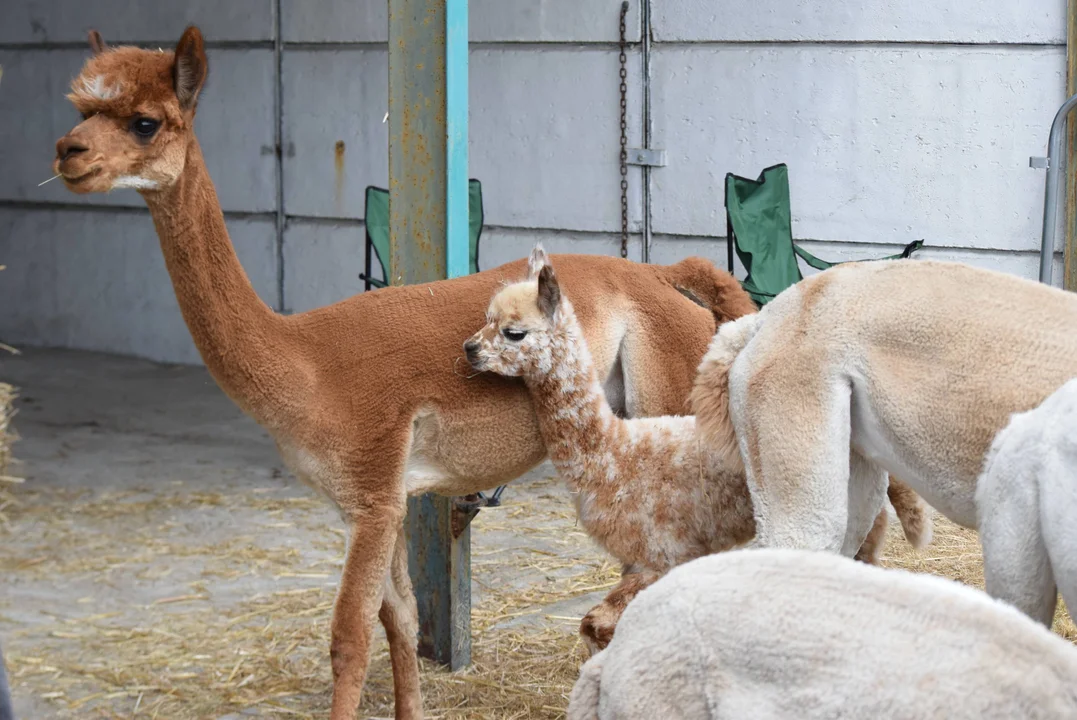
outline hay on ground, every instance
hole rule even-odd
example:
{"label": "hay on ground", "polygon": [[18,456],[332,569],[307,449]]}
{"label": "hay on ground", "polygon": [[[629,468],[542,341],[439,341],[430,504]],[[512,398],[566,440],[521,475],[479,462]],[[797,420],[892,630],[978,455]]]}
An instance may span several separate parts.
{"label": "hay on ground", "polygon": [[12,467],[13,462],[11,449],[18,437],[12,426],[12,418],[14,414],[14,403],[16,392],[14,387],[6,383],[0,382],[0,531],[8,521],[4,511],[16,501],[10,489],[12,485],[21,483],[21,479],[13,474]]}
{"label": "hay on ground", "polygon": [[[16,692],[33,694],[62,717],[219,718],[233,713],[300,718],[325,717],[330,703],[329,625],[340,569],[343,538],[338,528],[325,526],[322,503],[314,497],[273,498],[250,491],[238,494],[176,491],[108,493],[26,487],[14,520],[22,533],[33,526],[42,539],[0,559],[0,574],[28,580],[50,578],[74,584],[88,577],[96,582],[149,583],[185,566],[200,569],[183,590],[150,602],[102,611],[93,607],[93,597],[72,598],[69,615],[5,630],[7,658]],[[455,674],[423,662],[422,686],[427,717],[448,720],[551,720],[562,718],[583,652],[576,634],[579,618],[556,615],[545,609],[552,603],[611,587],[618,578],[618,566],[592,544],[576,524],[570,498],[549,480],[537,480],[516,491],[516,503],[480,513],[473,526],[473,576],[479,597],[473,609],[473,666]],[[935,541],[921,552],[908,547],[895,524],[888,538],[886,565],[947,576],[982,588],[982,566],[977,535],[936,517]],[[275,529],[272,543],[245,526],[237,527],[235,540],[203,545],[188,530],[168,524],[182,508],[225,513],[256,508],[269,528],[292,526],[316,533],[313,543],[325,559],[313,562]],[[363,718],[392,718],[392,678],[386,643],[375,645],[361,711]],[[219,597],[225,582],[250,575],[280,578],[279,589],[231,601]],[[1055,630],[1077,642],[1077,629],[1062,610]],[[539,623],[511,625],[511,619],[537,612]]]}

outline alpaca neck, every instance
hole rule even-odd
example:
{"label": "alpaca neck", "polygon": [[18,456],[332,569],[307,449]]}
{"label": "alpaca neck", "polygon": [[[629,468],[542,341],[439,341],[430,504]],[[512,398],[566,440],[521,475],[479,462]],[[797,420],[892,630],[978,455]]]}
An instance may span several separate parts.
{"label": "alpaca neck", "polygon": [[270,398],[265,391],[282,381],[288,366],[281,352],[284,318],[277,315],[259,298],[245,273],[230,241],[214,186],[208,174],[197,139],[192,139],[187,152],[185,168],[175,184],[161,191],[144,191],[143,195],[151,212],[182,315],[207,368],[224,391],[242,408],[261,422],[271,422]]}
{"label": "alpaca neck", "polygon": [[587,485],[606,480],[605,473],[595,471],[608,465],[610,460],[610,435],[615,432],[620,421],[610,409],[595,369],[585,338],[570,305],[564,302],[553,339],[549,371],[524,378],[530,390],[547,450],[560,475],[573,490],[585,489]]}

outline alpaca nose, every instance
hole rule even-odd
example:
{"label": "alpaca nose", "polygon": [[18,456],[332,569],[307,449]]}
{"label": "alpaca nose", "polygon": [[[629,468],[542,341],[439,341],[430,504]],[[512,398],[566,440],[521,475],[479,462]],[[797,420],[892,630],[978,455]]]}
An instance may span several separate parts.
{"label": "alpaca nose", "polygon": [[71,156],[88,151],[88,148],[70,136],[66,136],[58,141],[56,145],[56,150],[57,156],[61,161],[65,161]]}

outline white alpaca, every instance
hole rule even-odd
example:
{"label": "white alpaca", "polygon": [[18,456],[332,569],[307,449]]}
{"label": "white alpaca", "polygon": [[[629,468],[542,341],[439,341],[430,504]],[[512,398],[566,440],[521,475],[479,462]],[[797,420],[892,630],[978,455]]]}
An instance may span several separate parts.
{"label": "white alpaca", "polygon": [[[956,523],[979,530],[985,545],[1013,546],[1038,531],[995,522],[992,513],[1008,513],[1001,507],[987,509],[977,498],[979,480],[991,444],[1013,414],[1031,410],[1077,374],[1077,295],[1005,274],[954,263],[900,260],[842,265],[818,274],[787,289],[759,312],[721,326],[701,364],[692,395],[693,410],[708,445],[744,462],[758,527],[754,545],[836,551],[851,556],[881,505],[887,471],[901,478],[920,496]],[[998,489],[998,503],[1025,498],[1028,488]],[[986,555],[987,575],[996,574],[997,552]],[[1042,601],[1026,610],[1048,623]],[[1027,573],[1011,571],[1013,582],[1027,582]],[[1021,483],[1020,477],[1006,477],[1002,484]],[[979,517],[991,518],[981,528]]]}
{"label": "white alpaca", "polygon": [[624,613],[611,644],[585,664],[570,697],[567,720],[708,720],[715,718],[763,720],[924,720],[1058,720],[1077,717],[1077,649],[1008,605],[971,588],[941,578],[873,567],[831,553],[784,549],[747,549],[712,555],[681,565],[637,596]]}
{"label": "white alpaca", "polygon": [[986,589],[994,596],[1008,601],[1049,626],[1053,621],[1059,588],[1071,613],[1077,612],[1077,378],[1066,383],[1035,409],[1015,415],[994,440],[975,493],[985,561]]}
{"label": "white alpaca", "polygon": [[[729,463],[722,454],[701,446],[695,434],[695,418],[688,416],[621,419],[611,411],[571,302],[561,292],[557,277],[540,246],[531,255],[528,280],[504,286],[491,300],[485,325],[464,346],[473,369],[522,377],[530,392],[546,447],[559,474],[575,494],[578,515],[588,534],[625,565],[625,577],[603,602],[585,617],[580,630],[592,649],[601,649],[610,639],[622,610],[637,592],[674,566],[709,553],[726,550],[751,539],[755,529],[751,501],[740,464]],[[914,535],[912,530],[930,529],[930,524],[918,522],[921,509],[918,496],[895,497],[896,510],[911,540],[926,540],[928,534]],[[872,561],[879,554],[872,549],[864,553]]]}

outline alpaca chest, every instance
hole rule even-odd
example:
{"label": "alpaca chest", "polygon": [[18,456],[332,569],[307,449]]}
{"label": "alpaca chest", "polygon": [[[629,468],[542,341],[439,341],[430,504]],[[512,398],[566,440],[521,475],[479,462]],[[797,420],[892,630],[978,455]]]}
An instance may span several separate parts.
{"label": "alpaca chest", "polygon": [[707,553],[708,548],[700,529],[699,498],[693,494],[678,497],[672,487],[665,492],[636,492],[634,488],[626,486],[609,486],[596,491],[584,490],[572,493],[577,513],[585,529],[594,540],[624,564],[635,564],[661,571]]}

